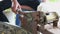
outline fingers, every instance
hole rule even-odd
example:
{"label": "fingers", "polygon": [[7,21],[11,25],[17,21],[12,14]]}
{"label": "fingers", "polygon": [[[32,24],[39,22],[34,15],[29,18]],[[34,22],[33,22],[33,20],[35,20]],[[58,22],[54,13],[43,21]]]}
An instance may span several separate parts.
{"label": "fingers", "polygon": [[21,9],[21,7],[19,3],[17,2],[19,1],[13,1],[12,3],[12,7],[11,7],[13,12],[17,13],[18,8],[20,11]]}
{"label": "fingers", "polygon": [[21,9],[21,5],[18,5],[18,8]]}

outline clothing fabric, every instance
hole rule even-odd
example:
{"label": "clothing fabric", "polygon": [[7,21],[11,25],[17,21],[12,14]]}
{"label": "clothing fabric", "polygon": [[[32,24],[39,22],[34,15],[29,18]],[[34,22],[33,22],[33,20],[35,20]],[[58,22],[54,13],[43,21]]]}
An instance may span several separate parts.
{"label": "clothing fabric", "polygon": [[1,12],[0,15],[0,21],[5,22],[9,22],[5,15]]}
{"label": "clothing fabric", "polygon": [[[12,4],[11,0],[4,0],[0,2],[0,21],[8,22],[8,20],[4,14],[3,15],[3,10],[10,8]],[[18,0],[18,2],[22,5],[26,5],[32,7],[35,11],[37,8],[37,7],[40,3],[40,1],[36,0]],[[19,18],[19,14],[17,14],[16,17],[16,25],[20,26],[21,24],[21,22]],[[24,9],[24,11],[25,11],[25,10]],[[1,16],[2,16],[2,17],[1,18]]]}
{"label": "clothing fabric", "polygon": [[20,14],[16,14],[16,25],[21,26],[21,20],[19,18]]}
{"label": "clothing fabric", "polygon": [[[21,22],[20,17],[19,19],[20,14],[16,14],[16,26],[17,24],[20,28],[21,26]],[[22,9],[22,11],[33,11],[35,10],[30,10]]]}
{"label": "clothing fabric", "polygon": [[41,1],[39,0],[18,0],[18,2],[22,5],[26,5],[31,7],[35,10],[37,10],[37,6],[39,5]]}
{"label": "clothing fabric", "polygon": [[8,9],[10,6],[11,8],[11,0],[4,0],[0,2],[0,21],[5,22],[9,22],[5,15],[3,14],[3,10]]}

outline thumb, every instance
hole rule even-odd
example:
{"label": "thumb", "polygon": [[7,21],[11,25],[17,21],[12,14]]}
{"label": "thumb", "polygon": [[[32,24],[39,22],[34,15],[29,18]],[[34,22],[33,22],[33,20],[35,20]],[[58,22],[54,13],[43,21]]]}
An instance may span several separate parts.
{"label": "thumb", "polygon": [[18,10],[22,11],[20,4],[18,7]]}

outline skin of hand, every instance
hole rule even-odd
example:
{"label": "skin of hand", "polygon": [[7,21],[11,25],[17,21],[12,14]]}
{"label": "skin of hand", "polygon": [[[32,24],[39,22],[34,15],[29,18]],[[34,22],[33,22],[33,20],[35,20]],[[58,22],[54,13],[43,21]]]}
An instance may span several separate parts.
{"label": "skin of hand", "polygon": [[11,8],[14,13],[17,14],[17,11],[15,10],[20,9],[21,9],[21,5],[19,4],[17,0],[11,0],[12,2],[12,7]]}

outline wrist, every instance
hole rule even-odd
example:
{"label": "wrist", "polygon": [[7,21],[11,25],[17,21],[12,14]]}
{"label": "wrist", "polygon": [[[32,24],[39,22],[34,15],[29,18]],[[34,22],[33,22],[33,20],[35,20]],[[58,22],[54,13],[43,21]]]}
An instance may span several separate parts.
{"label": "wrist", "polygon": [[10,0],[13,2],[19,2],[16,0]]}

